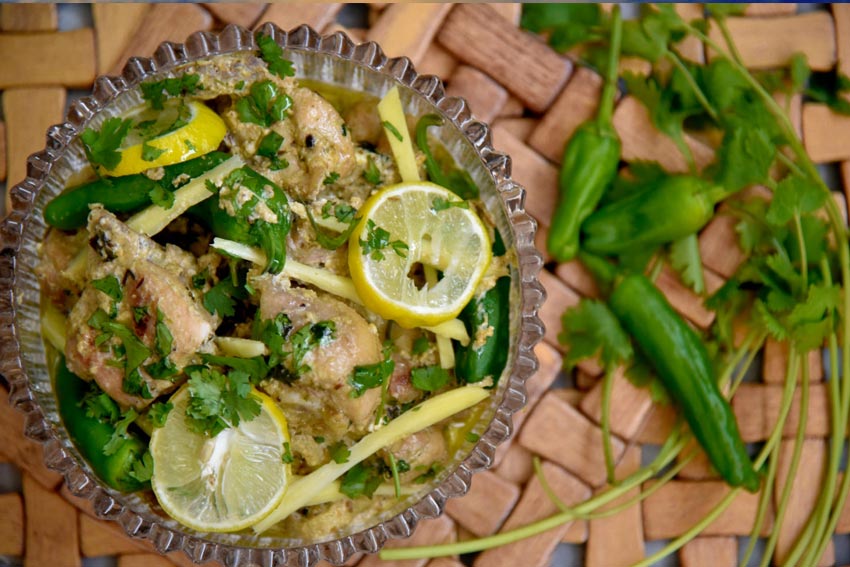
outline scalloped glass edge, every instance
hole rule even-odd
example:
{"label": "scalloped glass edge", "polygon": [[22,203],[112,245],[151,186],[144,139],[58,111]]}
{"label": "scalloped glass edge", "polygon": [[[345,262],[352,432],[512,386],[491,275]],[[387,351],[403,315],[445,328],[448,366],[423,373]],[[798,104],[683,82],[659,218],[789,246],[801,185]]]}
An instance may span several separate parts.
{"label": "scalloped glass edge", "polygon": [[340,565],[358,552],[375,553],[389,540],[409,537],[420,520],[440,516],[449,498],[459,497],[468,492],[473,474],[492,466],[497,446],[511,437],[512,414],[520,410],[526,403],[525,383],[539,367],[534,347],[544,335],[544,325],[537,315],[546,293],[538,279],[543,262],[534,245],[537,222],[524,211],[525,189],[510,179],[511,159],[493,148],[488,126],[474,119],[464,99],[446,96],[441,79],[430,75],[419,76],[408,58],[387,58],[375,42],[356,44],[342,31],[324,37],[306,25],[286,32],[268,22],[259,28],[285,49],[328,55],[388,76],[417,93],[442,112],[472,146],[492,178],[510,226],[517,258],[520,309],[513,365],[502,397],[484,434],[456,469],[419,501],[393,517],[363,531],[329,541],[291,547],[268,548],[233,545],[210,540],[178,525],[166,526],[160,517],[135,511],[125,497],[106,488],[82,466],[46,417],[28,377],[18,329],[20,294],[16,265],[27,225],[33,217],[36,198],[49,177],[52,168],[68,150],[69,145],[104,107],[145,79],[199,59],[256,48],[252,31],[231,24],[219,33],[195,32],[184,44],[162,43],[151,58],[131,57],[118,77],[97,77],[91,95],[73,102],[64,123],[48,128],[46,148],[28,158],[27,179],[10,189],[11,209],[0,227],[0,371],[10,386],[9,403],[25,415],[25,435],[43,445],[45,465],[62,474],[70,492],[91,502],[97,517],[118,522],[130,536],[149,540],[161,554],[181,550],[194,562],[218,561],[228,567],[248,564],[261,566],[284,565],[308,567],[321,560]]}

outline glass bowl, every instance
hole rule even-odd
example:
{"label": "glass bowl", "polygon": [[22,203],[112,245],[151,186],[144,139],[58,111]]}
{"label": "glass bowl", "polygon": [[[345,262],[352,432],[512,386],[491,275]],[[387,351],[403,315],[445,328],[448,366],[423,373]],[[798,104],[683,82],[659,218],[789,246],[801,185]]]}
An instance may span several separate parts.
{"label": "glass bowl", "polygon": [[75,449],[60,420],[52,390],[40,328],[40,286],[34,271],[38,261],[37,248],[47,229],[41,214],[45,204],[62,190],[72,173],[86,160],[78,136],[87,127],[139,101],[135,88],[142,80],[159,79],[183,64],[223,54],[256,49],[252,32],[232,24],[219,33],[199,32],[190,36],[185,44],[162,43],[151,58],[130,58],[119,77],[98,77],[92,95],[72,103],[65,122],[48,129],[46,149],[28,158],[28,177],[10,190],[12,209],[0,226],[0,371],[10,386],[10,403],[26,415],[25,435],[43,445],[46,465],[62,474],[71,493],[91,501],[98,517],[119,522],[130,536],[147,539],[162,553],[182,550],[195,562],[216,560],[226,565],[288,565],[307,567],[321,559],[339,565],[358,552],[377,552],[389,539],[409,537],[420,519],[441,515],[447,499],[467,493],[473,474],[492,465],[496,446],[508,439],[512,428],[511,415],[525,405],[525,381],[536,371],[538,362],[532,349],[545,332],[537,313],[545,294],[537,278],[543,262],[534,247],[536,223],[524,210],[525,190],[510,179],[511,158],[492,149],[489,127],[473,118],[465,100],[446,96],[441,81],[435,76],[419,76],[408,58],[387,58],[376,43],[355,44],[342,32],[324,37],[305,25],[287,32],[267,23],[260,30],[273,37],[295,64],[297,77],[343,86],[380,97],[394,85],[399,85],[407,114],[418,115],[437,112],[448,121],[437,136],[455,160],[467,169],[480,188],[482,200],[517,258],[512,277],[510,351],[507,367],[476,429],[481,438],[470,451],[455,455],[436,480],[377,517],[372,527],[354,526],[332,539],[309,541],[262,535],[197,533],[168,518],[150,498],[116,492],[101,483]]}

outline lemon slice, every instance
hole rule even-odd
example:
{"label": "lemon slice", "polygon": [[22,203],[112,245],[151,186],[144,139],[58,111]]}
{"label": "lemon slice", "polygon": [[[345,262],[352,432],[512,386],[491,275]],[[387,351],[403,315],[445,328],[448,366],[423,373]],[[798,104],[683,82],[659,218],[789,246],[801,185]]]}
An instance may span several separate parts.
{"label": "lemon slice", "polygon": [[[153,110],[145,106],[138,107],[125,116],[132,119],[134,124],[121,149],[121,160],[114,169],[104,171],[110,175],[117,176],[136,174],[149,169],[181,162],[203,155],[218,148],[227,132],[223,119],[201,102],[193,101],[183,105],[178,100],[170,100],[164,106],[163,110]],[[147,132],[166,132],[156,137],[145,141]]]}
{"label": "lemon slice", "polygon": [[[471,299],[489,264],[491,255],[488,233],[480,218],[469,208],[463,208],[464,202],[449,190],[429,182],[410,182],[387,187],[370,198],[361,209],[361,218],[349,241],[349,267],[354,285],[365,306],[384,318],[393,320],[405,327],[433,326],[454,318]],[[439,278],[435,285],[421,285],[412,276],[418,271],[419,265],[436,268]]]}
{"label": "lemon slice", "polygon": [[183,525],[202,532],[232,532],[250,527],[271,513],[282,500],[290,478],[290,466],[283,462],[284,446],[289,440],[287,424],[283,414],[271,398],[255,390],[253,394],[261,400],[261,412],[255,418],[223,431],[213,438],[192,431],[187,421],[186,410],[190,398],[188,388],[184,387],[170,399],[173,406],[163,427],[155,429],[151,438],[150,449],[154,462],[152,485],[155,495],[165,512]]}

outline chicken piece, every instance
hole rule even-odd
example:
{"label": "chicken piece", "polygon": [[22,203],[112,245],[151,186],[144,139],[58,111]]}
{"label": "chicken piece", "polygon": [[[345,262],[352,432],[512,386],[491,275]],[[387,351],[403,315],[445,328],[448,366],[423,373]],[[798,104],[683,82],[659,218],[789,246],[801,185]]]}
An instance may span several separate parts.
{"label": "chicken piece", "polygon": [[303,264],[326,269],[337,275],[348,276],[349,272],[348,263],[348,250],[345,246],[332,250],[323,247],[316,241],[315,232],[308,221],[296,216],[293,220],[292,226],[287,238],[287,252],[288,256]]}
{"label": "chicken piece", "polygon": [[403,459],[409,466],[409,470],[399,475],[401,482],[405,483],[413,481],[418,477],[428,472],[434,464],[440,465],[446,462],[448,455],[446,443],[441,428],[433,426],[406,437],[387,448],[387,452],[392,455],[398,461]]}
{"label": "chicken piece", "polygon": [[364,432],[372,422],[381,397],[380,388],[367,389],[360,397],[351,397],[352,388],[348,382],[356,366],[373,364],[382,361],[381,342],[375,329],[353,309],[340,301],[308,289],[292,287],[285,277],[264,275],[255,279],[254,287],[260,292],[260,317],[270,320],[282,312],[290,318],[294,333],[308,324],[331,320],[335,325],[335,334],[329,342],[317,345],[305,354],[302,362],[310,368],[290,385],[283,384],[275,393],[287,413],[290,407],[295,414],[306,404],[312,405],[308,412],[314,416],[311,423],[304,424],[311,435],[321,435],[327,426],[322,422],[335,419],[335,414],[342,414],[358,432]]}
{"label": "chicken piece", "polygon": [[[172,336],[171,353],[167,356],[177,371],[194,361],[197,352],[212,339],[218,321],[204,309],[190,291],[190,278],[198,272],[194,257],[176,247],[162,248],[150,239],[131,230],[102,208],[97,208],[90,214],[89,227],[94,254],[90,254],[89,276],[92,281],[115,277],[121,286],[120,302],[90,283],[71,311],[68,322],[69,334],[66,345],[66,356],[69,369],[85,380],[93,380],[111,397],[124,406],[144,408],[158,395],[175,389],[180,382],[153,378],[143,366],[159,360],[155,347],[157,322],[163,322]],[[130,331],[151,352],[139,368],[140,378],[153,398],[148,398],[126,392],[124,364],[115,364],[120,359],[113,349],[124,342],[116,335],[99,345],[98,338],[104,333],[90,324],[92,316],[99,309],[107,313],[116,312],[112,321]]]}
{"label": "chicken piece", "polygon": [[377,146],[380,140],[383,128],[382,129],[381,120],[377,111],[376,101],[372,100],[362,100],[351,106],[345,113],[345,122],[349,129],[353,138],[359,143],[367,143],[373,146]]}
{"label": "chicken piece", "polygon": [[62,311],[68,311],[77,299],[82,290],[82,282],[71,279],[65,271],[81,249],[85,246],[87,235],[83,230],[71,235],[61,231],[54,229],[48,232],[43,242],[39,245],[38,250],[40,261],[36,269],[43,293]]}

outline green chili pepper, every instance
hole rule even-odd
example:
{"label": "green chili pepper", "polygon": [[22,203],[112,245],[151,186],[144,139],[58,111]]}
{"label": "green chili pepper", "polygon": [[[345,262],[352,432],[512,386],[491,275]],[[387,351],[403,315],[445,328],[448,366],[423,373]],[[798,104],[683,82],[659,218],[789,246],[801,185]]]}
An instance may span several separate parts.
{"label": "green chili pepper", "polygon": [[[474,297],[461,312],[459,316],[471,338],[470,344],[456,348],[456,375],[466,383],[477,383],[491,376],[495,387],[507,363],[510,320],[509,315],[510,287],[511,277],[505,276],[498,279],[493,287]],[[502,256],[506,249],[498,231],[494,234],[493,252],[494,256]],[[484,340],[476,339],[476,334],[485,329]]]}
{"label": "green chili pepper", "polygon": [[231,156],[225,152],[212,152],[198,158],[164,167],[163,177],[156,181],[142,174],[132,175],[114,178],[102,178],[71,189],[56,197],[48,203],[44,210],[44,218],[49,225],[64,230],[76,230],[86,225],[91,204],[99,203],[112,213],[132,213],[151,204],[151,191],[160,187],[171,192],[220,164]]}
{"label": "green chili pepper", "polygon": [[565,149],[559,179],[559,199],[552,221],[547,242],[548,251],[559,263],[573,259],[578,251],[581,224],[595,209],[607,188],[616,177],[622,146],[612,123],[612,113],[617,84],[618,63],[622,31],[622,21],[618,7],[615,7],[606,81],[596,119],[582,124],[573,135]]}
{"label": "green chili pepper", "polygon": [[259,247],[265,252],[267,260],[265,271],[272,273],[278,273],[283,269],[286,258],[286,239],[291,226],[290,211],[286,195],[280,187],[249,167],[245,166],[230,173],[224,180],[224,186],[216,196],[201,203],[192,209],[192,213],[212,231],[216,236]]}
{"label": "green chili pepper", "polygon": [[109,486],[122,492],[131,492],[141,489],[144,485],[130,475],[134,465],[147,450],[147,444],[130,432],[113,453],[108,456],[104,454],[104,448],[114,436],[115,427],[87,414],[81,403],[90,386],[68,370],[63,356],[57,362],[54,385],[59,412],[65,427],[79,452],[91,466],[96,475]]}
{"label": "green chili pepper", "polygon": [[662,294],[647,277],[639,274],[625,276],[616,285],[609,299],[609,306],[625,329],[633,336],[639,348],[656,372],[670,395],[678,404],[692,431],[716,469],[731,486],[742,486],[753,493],[760,487],[760,480],[744,447],[732,409],[718,387],[707,350],[698,336],[673,309]]}
{"label": "green chili pepper", "polygon": [[696,177],[680,175],[667,177],[659,181],[656,186],[630,195],[598,210],[588,217],[581,227],[583,248],[591,253],[612,255],[663,244],[683,238],[700,230],[714,215],[714,205],[725,192]]}

